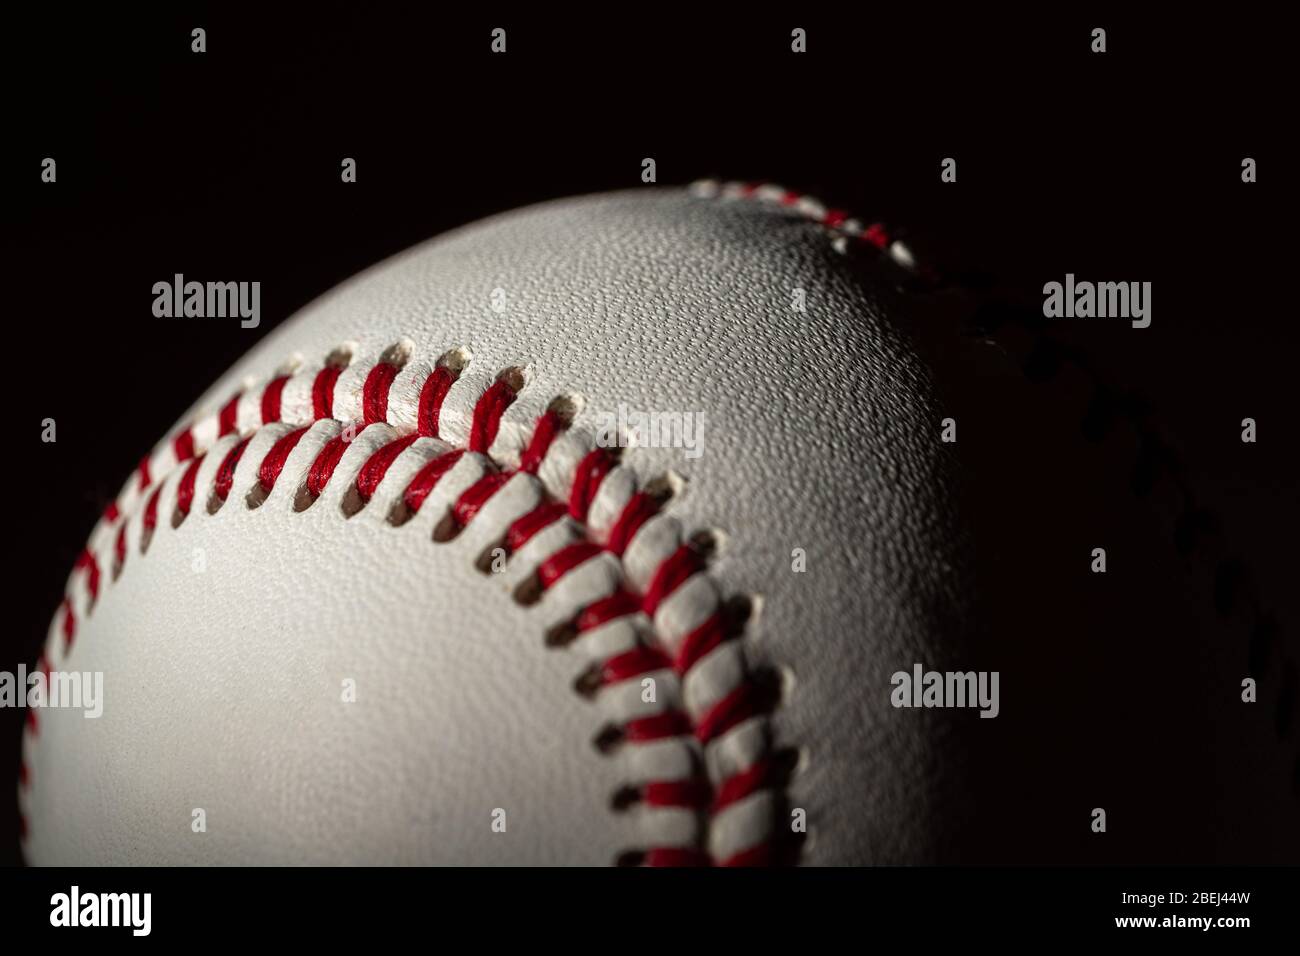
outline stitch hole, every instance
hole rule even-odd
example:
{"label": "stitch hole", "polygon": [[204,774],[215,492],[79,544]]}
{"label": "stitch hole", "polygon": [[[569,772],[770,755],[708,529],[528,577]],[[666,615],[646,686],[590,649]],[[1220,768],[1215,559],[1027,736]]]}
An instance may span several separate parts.
{"label": "stitch hole", "polygon": [[392,365],[400,369],[406,365],[415,348],[415,343],[409,339],[401,339],[384,350],[379,359],[379,364],[385,364]]}
{"label": "stitch hole", "polygon": [[467,348],[457,347],[444,352],[437,360],[436,365],[445,368],[450,372],[458,376],[472,360],[472,354]]}
{"label": "stitch hole", "polygon": [[573,688],[576,693],[583,698],[590,699],[594,697],[602,685],[601,671],[603,667],[598,663],[593,663],[584,670],[573,682]]}
{"label": "stitch hole", "polygon": [[750,671],[750,682],[754,689],[756,711],[763,713],[769,713],[783,703],[793,691],[794,679],[793,672],[786,668],[776,668],[768,666],[757,666]]}
{"label": "stitch hole", "polygon": [[563,648],[572,643],[578,637],[578,631],[574,621],[567,621],[553,626],[547,630],[544,636],[544,646],[551,648]]}
{"label": "stitch hole", "polygon": [[667,504],[670,500],[680,497],[686,488],[687,480],[677,472],[669,470],[647,482],[643,489],[644,493],[651,497],[661,507]]}
{"label": "stitch hole", "polygon": [[248,509],[252,510],[261,506],[270,495],[263,487],[259,480],[252,487],[245,497],[245,502]]}
{"label": "stitch hole", "polygon": [[496,380],[505,383],[508,388],[517,395],[526,387],[528,377],[526,368],[518,366],[511,366],[500,371],[496,376]]}
{"label": "stitch hole", "polygon": [[305,480],[295,493],[293,507],[294,513],[300,513],[311,507],[317,499],[310,491]]}
{"label": "stitch hole", "polygon": [[[493,568],[496,558],[496,553],[498,549],[503,555],[503,562],[508,562],[510,554],[506,547],[506,538],[503,536],[486,546],[474,563],[476,569],[483,574],[497,573],[498,569]],[[505,570],[504,565],[499,570]]]}
{"label": "stitch hole", "polygon": [[301,368],[304,363],[303,353],[295,351],[288,356],[281,364],[275,372],[275,377],[287,375],[291,376],[297,373]]}
{"label": "stitch hole", "polygon": [[327,356],[324,363],[326,367],[341,369],[348,367],[352,362],[355,351],[358,346],[356,342],[343,342],[333,349]]}
{"label": "stitch hole", "polygon": [[532,606],[540,600],[543,592],[541,581],[538,575],[535,573],[530,575],[517,586],[513,595],[515,602],[523,606]]}
{"label": "stitch hole", "polygon": [[612,794],[610,800],[610,808],[616,812],[625,812],[643,800],[641,788],[631,785],[624,785]]}
{"label": "stitch hole", "polygon": [[547,410],[557,416],[564,428],[569,428],[585,407],[586,403],[585,397],[576,393],[555,396],[547,406]]}
{"label": "stitch hole", "polygon": [[367,502],[362,497],[354,483],[346,492],[340,505],[340,509],[345,519],[353,517],[362,510],[363,510]]}
{"label": "stitch hole", "polygon": [[711,560],[717,557],[725,548],[729,537],[719,529],[703,529],[692,534],[689,539],[689,544],[706,560]]}
{"label": "stitch hole", "polygon": [[593,744],[597,751],[605,755],[611,754],[621,746],[625,738],[625,733],[622,727],[614,724],[608,724],[598,732],[593,740]]}
{"label": "stitch hole", "polygon": [[404,498],[399,498],[390,509],[387,518],[389,524],[394,527],[399,527],[411,520],[415,513],[406,503]]}
{"label": "stitch hole", "polygon": [[463,526],[459,522],[453,512],[449,510],[440,520],[435,527],[433,534],[434,543],[448,543],[458,537],[463,530]]}

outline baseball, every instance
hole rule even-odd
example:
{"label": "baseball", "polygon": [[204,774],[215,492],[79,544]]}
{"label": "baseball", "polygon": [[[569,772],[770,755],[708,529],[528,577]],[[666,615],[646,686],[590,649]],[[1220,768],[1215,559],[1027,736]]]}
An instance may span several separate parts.
{"label": "baseball", "polygon": [[[850,217],[783,190],[705,183],[565,199],[494,217],[415,247],[332,290],[274,331],[199,397],[148,453],[92,533],[51,622],[40,669],[103,676],[106,706],[93,721],[76,709],[33,709],[24,734],[20,796],[26,858],[38,864],[346,863],[695,864],[919,862],[936,856],[957,782],[939,752],[938,715],[891,703],[891,690],[920,705],[925,674],[904,692],[891,674],[946,659],[966,594],[943,429],[928,368],[898,326],[887,271],[914,268],[908,249]],[[996,685],[977,691],[996,715]]]}

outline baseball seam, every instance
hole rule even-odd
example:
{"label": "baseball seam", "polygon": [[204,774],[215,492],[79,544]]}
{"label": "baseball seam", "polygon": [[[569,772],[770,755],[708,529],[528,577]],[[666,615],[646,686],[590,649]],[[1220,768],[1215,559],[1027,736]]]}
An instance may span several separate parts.
{"label": "baseball seam", "polygon": [[[507,368],[486,385],[462,374],[472,361],[466,349],[451,349],[433,365],[411,360],[412,345],[404,340],[371,363],[353,362],[351,345],[339,346],[316,368],[287,367],[265,384],[252,384],[154,449],[102,516],[75,565],[37,667],[47,673],[74,651],[79,623],[128,565],[146,557],[154,534],[231,506],[260,507],[286,475],[302,476],[292,491],[296,511],[319,506],[327,490],[345,519],[368,507],[385,507],[388,523],[401,526],[431,509],[434,545],[466,537],[484,574],[502,559],[518,582],[513,600],[542,610],[547,645],[575,649],[588,662],[573,688],[596,703],[607,723],[594,742],[601,752],[626,757],[627,782],[611,798],[615,812],[639,806],[644,845],[623,851],[618,863],[654,865],[749,865],[776,862],[780,774],[766,713],[777,703],[746,662],[740,637],[747,622],[707,573],[707,554],[664,509],[681,482],[670,475],[643,487],[611,448],[570,427],[582,399],[563,395],[540,407],[527,400],[527,369]],[[19,775],[20,805],[33,785],[32,758],[41,718],[29,708]],[[330,483],[336,472],[352,475],[341,493]],[[655,682],[652,700],[641,693],[646,679]],[[26,814],[20,813],[20,837],[27,839]]]}

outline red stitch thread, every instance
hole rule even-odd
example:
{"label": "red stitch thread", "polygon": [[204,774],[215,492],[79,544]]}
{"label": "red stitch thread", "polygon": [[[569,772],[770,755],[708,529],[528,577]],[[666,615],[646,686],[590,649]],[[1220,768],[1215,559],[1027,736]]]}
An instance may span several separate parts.
{"label": "red stitch thread", "polygon": [[613,684],[633,678],[652,671],[665,669],[670,665],[667,657],[657,649],[643,645],[639,645],[631,650],[606,660],[600,669],[599,676],[602,684]]}
{"label": "red stitch thread", "polygon": [[241,394],[237,392],[219,412],[219,426],[218,437],[223,437],[228,434],[234,433],[237,427],[238,407]]}
{"label": "red stitch thread", "polygon": [[109,503],[105,508],[103,514],[103,519],[110,524],[116,521],[120,514],[119,509],[115,501]]}
{"label": "red stitch thread", "polygon": [[883,250],[889,245],[890,240],[887,232],[882,223],[874,223],[863,232],[862,239],[874,246],[878,249]]}
{"label": "red stitch thread", "polygon": [[585,522],[590,505],[605,475],[611,470],[615,463],[613,455],[603,448],[597,448],[586,455],[580,462],[576,470],[570,493],[569,512],[576,520]]}
{"label": "red stitch thread", "polygon": [[596,543],[585,540],[580,540],[562,548],[543,562],[538,569],[538,578],[543,588],[548,589],[566,573],[581,564],[601,553],[603,549]]}
{"label": "red stitch thread", "polygon": [[701,808],[710,805],[711,793],[707,782],[697,776],[683,780],[650,782],[643,787],[642,795],[645,802],[648,806]]}
{"label": "red stitch thread", "polygon": [[160,484],[149,497],[146,503],[142,519],[142,525],[145,530],[151,531],[156,528],[157,520],[157,514],[158,500],[162,487]]}
{"label": "red stitch thread", "polygon": [[368,374],[363,387],[363,422],[367,425],[386,421],[389,391],[398,370],[398,366],[381,362],[373,367]]}
{"label": "red stitch thread", "polygon": [[115,562],[119,571],[124,564],[127,556],[126,537],[126,527],[124,523],[120,528],[115,541]]}
{"label": "red stitch thread", "polygon": [[659,504],[653,497],[643,492],[637,492],[630,499],[609,533],[606,543],[606,549],[621,557],[635,534],[645,522],[658,513]]}
{"label": "red stitch thread", "polygon": [[312,393],[313,407],[313,413],[316,420],[332,418],[333,394],[335,385],[342,369],[334,366],[326,366],[319,371],[313,381]]}
{"label": "red stitch thread", "polygon": [[702,743],[707,743],[715,739],[745,720],[757,713],[755,695],[751,684],[746,683],[739,686],[727,695],[696,723],[694,732],[697,739]]}
{"label": "red stitch thread", "polygon": [[412,434],[388,443],[370,456],[364,464],[357,477],[356,488],[362,500],[368,502],[390,467],[399,455],[408,448],[420,436]]}
{"label": "red stitch thread", "polygon": [[495,472],[487,475],[480,479],[462,494],[452,509],[452,517],[460,527],[466,527],[480,510],[495,493],[509,481],[512,475],[504,472]]}
{"label": "red stitch thread", "polygon": [[277,440],[261,464],[258,475],[259,485],[265,493],[270,494],[289,456],[309,428],[304,426],[286,434]]}
{"label": "red stitch thread", "polygon": [[[747,681],[727,694],[697,721],[678,708],[624,723],[620,738],[633,743],[689,735],[706,744],[760,711],[756,687]],[[681,677],[732,634],[726,616],[715,612],[683,640],[673,660],[655,646],[641,645],[603,661],[596,672],[600,684],[609,685],[670,667]],[[772,772],[765,757],[713,787],[698,771],[684,780],[647,781],[637,792],[646,805],[719,811],[767,786]],[[700,555],[684,545],[659,564],[643,596],[623,588],[579,610],[574,624],[583,633],[613,620],[642,612],[652,616],[663,601],[703,567]],[[584,456],[575,470],[567,501],[547,501],[512,523],[505,542],[513,552],[566,514],[583,523],[604,479],[617,464],[616,456],[600,447]],[[588,538],[566,545],[543,561],[536,574],[544,589],[552,586],[571,570],[606,551],[621,558],[640,528],[661,509],[660,501],[643,491],[632,494],[602,545]],[[369,457],[358,475],[356,487],[363,500],[369,500],[396,458],[421,435],[437,435],[442,403],[456,375],[441,366],[430,374],[421,388],[416,433],[389,442]],[[496,437],[502,416],[517,396],[505,377],[497,380],[477,401],[468,438],[469,450],[485,454]],[[750,865],[771,861],[771,845],[764,843],[722,861],[713,861],[703,849],[651,847],[641,857],[648,865]],[[463,492],[450,511],[459,526],[466,526],[515,473],[493,470]],[[535,475],[567,419],[550,409],[538,418],[518,469]],[[371,370],[363,387],[363,417],[367,424],[386,419],[389,392],[398,368],[382,362]],[[402,495],[408,508],[415,512],[464,452],[458,449],[427,462]],[[187,428],[172,440],[177,463],[192,459],[177,486],[177,508],[183,516],[191,509],[201,457],[194,458],[193,432]],[[326,443],[308,471],[308,491],[320,496],[353,435],[349,428]],[[269,493],[306,426],[278,438],[259,466],[259,483]],[[332,398],[340,369],[330,366],[317,373],[311,389],[315,416],[332,418]],[[232,488],[235,469],[251,438],[245,438],[228,451],[214,478],[214,493],[224,501]],[[279,420],[286,375],[267,384],[260,399],[263,423]],[[223,435],[237,428],[238,394],[219,411],[219,426]],[[92,601],[98,592],[98,566],[88,550],[77,563],[86,572]],[[65,649],[70,649],[77,629],[70,597],[63,601]],[[159,485],[145,503],[143,522],[146,531],[155,528]],[[115,542],[118,568],[126,558],[125,523]],[[884,230],[873,227],[865,235],[868,242],[888,243]],[[150,486],[148,458],[141,462],[141,487]],[[115,501],[104,510],[110,524],[120,516]],[[829,213],[826,222],[839,225],[838,213]],[[796,202],[798,197],[788,193],[781,201]],[[35,713],[28,720],[35,733]]]}
{"label": "red stitch thread", "polygon": [[420,470],[404,492],[404,502],[410,511],[417,512],[427,497],[434,489],[439,480],[460,460],[463,450],[455,450],[446,453],[432,460]]}
{"label": "red stitch thread", "polygon": [[85,571],[87,578],[87,585],[92,601],[97,599],[100,577],[98,564],[93,554],[87,549],[83,549],[74,563],[74,570]]}
{"label": "red stitch thread", "polygon": [[194,456],[194,438],[191,430],[187,427],[173,438],[173,453],[178,463],[187,461]]}
{"label": "red stitch thread", "polygon": [[554,439],[567,426],[562,417],[555,410],[548,410],[537,420],[532,437],[528,446],[521,457],[520,471],[531,474],[536,474]]}
{"label": "red stitch thread", "polygon": [[504,379],[499,379],[485,391],[476,404],[471,425],[469,440],[469,450],[486,454],[497,434],[501,417],[516,398],[516,393]]}
{"label": "red stitch thread", "polygon": [[306,483],[309,494],[314,498],[321,495],[353,436],[351,427],[347,427],[326,443],[313,462],[308,474]]}
{"label": "red stitch thread", "polygon": [[660,604],[682,583],[701,569],[698,555],[690,546],[683,545],[660,565],[653,577],[642,602],[646,613],[652,617]]}
{"label": "red stitch thread", "polygon": [[683,711],[674,710],[650,717],[634,719],[626,724],[624,730],[625,739],[635,742],[644,742],[672,737],[690,735],[693,730],[689,717]]}
{"label": "red stitch thread", "polygon": [[445,366],[437,366],[425,381],[422,387],[418,406],[417,423],[417,434],[426,437],[438,437],[441,408],[449,389],[456,379],[456,375]]}
{"label": "red stitch thread", "polygon": [[214,493],[219,500],[225,501],[232,486],[236,467],[250,439],[246,438],[239,442],[228,451],[218,470],[214,483]]}
{"label": "red stitch thread", "polygon": [[713,614],[702,624],[684,638],[673,663],[673,668],[679,675],[683,675],[701,659],[724,641],[727,636],[727,626],[722,614]]}
{"label": "red stitch thread", "polygon": [[282,393],[286,384],[289,380],[289,376],[285,375],[274,379],[265,387],[261,399],[261,412],[263,425],[278,422],[281,417],[281,409]]}
{"label": "red stitch thread", "polygon": [[593,629],[609,621],[636,613],[641,610],[642,602],[637,596],[626,590],[619,590],[607,597],[589,604],[581,611],[576,620],[576,627],[581,633]]}
{"label": "red stitch thread", "polygon": [[63,602],[63,607],[65,616],[62,630],[65,641],[64,648],[64,654],[68,653],[71,648],[75,637],[76,629],[76,622],[70,598],[65,598]]}
{"label": "red stitch thread", "polygon": [[138,467],[139,483],[140,490],[144,490],[150,486],[151,482],[149,457],[146,455],[140,462]]}
{"label": "red stitch thread", "polygon": [[562,502],[546,502],[514,522],[508,532],[506,539],[506,546],[511,553],[518,551],[536,534],[567,514],[567,508]]}
{"label": "red stitch thread", "polygon": [[201,455],[191,461],[180,481],[177,490],[177,510],[182,515],[188,515],[191,508],[195,490],[195,483],[198,470],[205,456]]}
{"label": "red stitch thread", "polygon": [[713,799],[712,808],[715,813],[731,805],[760,790],[766,785],[771,768],[770,760],[761,759],[750,767],[728,778],[719,785],[717,792]]}
{"label": "red stitch thread", "polygon": [[701,851],[689,848],[658,848],[648,851],[645,855],[645,865],[652,867],[705,867],[710,866],[712,862],[708,855]]}

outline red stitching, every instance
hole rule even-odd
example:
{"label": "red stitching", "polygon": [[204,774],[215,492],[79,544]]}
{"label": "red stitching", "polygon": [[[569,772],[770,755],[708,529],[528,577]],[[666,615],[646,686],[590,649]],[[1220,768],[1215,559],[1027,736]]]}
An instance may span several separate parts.
{"label": "red stitching", "polygon": [[290,454],[309,429],[307,425],[286,434],[277,440],[262,462],[258,475],[259,484],[265,493],[270,493]]}
{"label": "red stitching", "polygon": [[418,406],[417,423],[417,435],[438,438],[441,409],[444,400],[451,386],[456,379],[455,373],[442,365],[433,370],[422,387]]}
{"label": "red stitching", "polygon": [[62,631],[65,640],[64,649],[65,654],[71,649],[76,633],[76,621],[70,597],[63,600],[64,620]]}
{"label": "red stitching", "polygon": [[469,524],[478,512],[497,491],[513,476],[508,473],[496,472],[484,476],[462,494],[452,509],[452,516],[458,526],[463,528]]}
{"label": "red stitching", "polygon": [[353,436],[351,428],[347,428],[329,440],[318,454],[309,471],[306,483],[309,494],[314,498],[321,495]]}
{"label": "red stitching", "polygon": [[251,438],[244,438],[236,444],[228,451],[219,468],[214,483],[214,493],[219,500],[225,501],[233,484],[235,470]]}
{"label": "red stitching", "polygon": [[195,490],[195,484],[198,470],[205,456],[201,455],[193,459],[182,476],[177,489],[177,510],[183,516],[189,514],[191,508]]}
{"label": "red stitching", "polygon": [[388,443],[370,456],[364,464],[354,484],[362,500],[368,502],[390,467],[399,455],[413,444],[420,435],[412,434]]}
{"label": "red stitching", "polygon": [[563,548],[545,560],[538,569],[538,577],[544,589],[552,587],[564,574],[602,552],[601,546],[592,541],[580,540]]}
{"label": "red stitching", "polygon": [[238,413],[238,409],[241,393],[236,393],[221,409],[219,415],[219,437],[236,432]]}
{"label": "red stitching", "polygon": [[264,389],[261,399],[261,412],[263,425],[278,422],[281,416],[281,403],[282,393],[286,384],[291,376],[284,375],[272,380]]}
{"label": "red stitching", "polygon": [[417,512],[427,497],[431,493],[438,482],[462,457],[464,450],[455,450],[441,455],[427,463],[417,474],[408,486],[403,497],[404,502],[410,511]]}
{"label": "red stitching", "polygon": [[610,530],[606,544],[608,550],[621,557],[636,533],[645,522],[658,513],[659,505],[656,500],[644,492],[636,492],[628,502],[615,524]]}
{"label": "red stitching", "polygon": [[522,455],[519,470],[531,474],[535,475],[553,441],[566,426],[565,422],[555,410],[548,410],[538,420],[528,447]]}
{"label": "red stitching", "polygon": [[191,430],[187,428],[176,435],[173,441],[173,452],[178,463],[191,459],[194,455],[194,438]]}
{"label": "red stitching", "polygon": [[363,423],[367,425],[385,421],[387,416],[388,398],[390,389],[398,371],[398,366],[382,362],[373,367],[368,374],[363,387]]}
{"label": "red stitching", "polygon": [[497,433],[501,417],[516,398],[515,392],[504,379],[499,379],[482,394],[475,406],[469,438],[469,450],[486,455]]}
{"label": "red stitching", "polygon": [[615,463],[613,455],[603,448],[597,448],[586,455],[579,464],[573,482],[570,496],[569,511],[572,516],[579,521],[585,521],[591,503],[605,476]]}
{"label": "red stitching", "polygon": [[92,553],[88,550],[82,550],[75,562],[73,569],[86,572],[87,585],[92,601],[97,598],[100,578],[99,567]]}
{"label": "red stitching", "polygon": [[341,372],[340,368],[333,366],[326,366],[319,371],[314,378],[312,387],[313,413],[316,420],[329,418],[333,417],[333,394],[336,382]]}
{"label": "red stitching", "polygon": [[[747,678],[696,720],[679,707],[624,722],[616,737],[627,744],[687,736],[706,744],[761,711],[756,686]],[[682,780],[651,780],[628,792],[648,806],[688,808],[713,815],[772,784],[771,762],[765,757],[714,785],[699,766]],[[662,648],[641,642],[598,663],[594,674],[600,687],[613,685],[669,668],[681,678],[736,631],[718,610],[680,641],[672,659]],[[579,609],[572,625],[579,634],[641,612],[652,618],[659,606],[704,566],[701,554],[684,544],[659,564],[642,595],[624,587]],[[620,560],[641,528],[660,511],[660,501],[643,490],[632,494],[600,543],[587,530],[542,559],[536,574],[542,588],[550,588],[571,571],[607,551]],[[546,500],[510,525],[504,543],[514,553],[546,528],[567,517],[583,525],[603,483],[618,463],[614,452],[598,447],[579,460],[565,500]],[[407,508],[414,513],[467,450],[486,455],[497,435],[503,415],[517,398],[515,388],[503,375],[476,402],[465,449],[451,450],[430,460],[411,478],[401,497]],[[502,469],[489,459],[489,471],[461,493],[448,512],[458,527],[466,527],[517,473],[537,475],[557,437],[568,427],[567,417],[550,408],[537,419],[516,470]],[[354,485],[363,502],[369,501],[397,458],[420,437],[438,436],[442,405],[457,375],[439,365],[421,385],[414,432],[388,442],[370,455],[359,471]],[[721,862],[696,847],[649,847],[636,857],[648,865],[748,865],[772,860],[771,837]],[[186,428],[171,440],[176,463],[186,465],[177,486],[176,510],[183,517],[191,511],[203,454],[195,454],[194,429]],[[399,367],[382,361],[371,368],[362,387],[362,414],[365,425],[387,420],[388,396]],[[314,497],[322,494],[355,433],[351,425],[324,443],[308,470],[306,488]],[[309,426],[301,426],[278,437],[259,464],[257,475],[262,490],[269,494]],[[232,490],[235,471],[253,436],[247,434],[228,449],[212,480],[212,493],[223,502]],[[330,365],[315,373],[312,383],[312,412],[316,419],[332,417],[333,394],[341,369]],[[263,425],[281,420],[287,376],[279,376],[265,386],[259,399]],[[99,567],[88,549],[78,559],[92,602],[99,591]],[[238,429],[238,393],[216,415],[221,437]],[[72,647],[78,627],[70,596],[62,604],[65,653]],[[142,523],[146,532],[156,529],[160,483],[144,501]],[[126,559],[126,522],[121,523],[115,541],[116,570]],[[150,460],[145,458],[139,469],[140,488],[151,487]],[[104,510],[109,525],[121,516],[116,501]],[[19,771],[24,787],[30,782],[30,770]],[[29,713],[30,732],[36,733],[36,714]]]}
{"label": "red stitching", "polygon": [[567,514],[567,508],[562,502],[547,502],[515,521],[507,533],[506,546],[511,553],[518,551],[536,534]]}
{"label": "red stitching", "polygon": [[147,531],[152,531],[156,528],[157,522],[157,514],[158,500],[162,487],[160,484],[149,497],[146,504],[142,519],[142,526]]}

